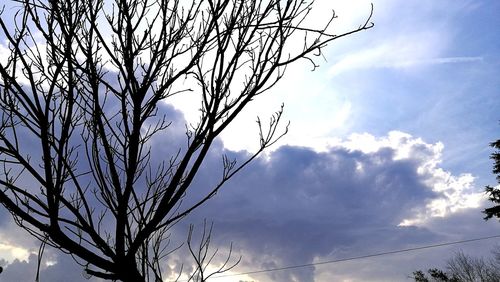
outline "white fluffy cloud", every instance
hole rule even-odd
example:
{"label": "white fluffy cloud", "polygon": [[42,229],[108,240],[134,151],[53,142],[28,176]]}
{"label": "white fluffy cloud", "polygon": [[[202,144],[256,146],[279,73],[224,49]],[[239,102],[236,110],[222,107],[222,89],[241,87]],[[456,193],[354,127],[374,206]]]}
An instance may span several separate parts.
{"label": "white fluffy cloud", "polygon": [[[386,137],[378,138],[372,135],[366,133],[362,134],[353,134],[345,141],[338,142],[338,146],[342,146],[351,150],[358,150],[364,153],[373,153],[385,148],[391,148],[394,152],[394,160],[414,160],[418,161],[417,173],[422,176],[422,181],[434,192],[439,193],[440,197],[432,200],[423,207],[419,208],[410,218],[405,219],[400,223],[402,226],[411,225],[423,225],[427,219],[438,216],[443,217],[461,209],[474,208],[478,208],[484,198],[483,192],[474,187],[474,177],[468,173],[461,174],[456,176],[438,166],[442,161],[442,156],[444,145],[439,142],[435,144],[429,144],[425,142],[420,138],[414,138],[410,135],[399,131],[391,131]],[[358,166],[362,171],[362,163]]]}

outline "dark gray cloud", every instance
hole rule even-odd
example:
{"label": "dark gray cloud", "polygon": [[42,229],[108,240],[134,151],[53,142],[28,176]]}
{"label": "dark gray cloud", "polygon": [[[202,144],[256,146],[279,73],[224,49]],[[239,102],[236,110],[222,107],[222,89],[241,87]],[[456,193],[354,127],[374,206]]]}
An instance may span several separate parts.
{"label": "dark gray cloud", "polygon": [[[4,274],[0,275],[0,281],[34,281],[34,275],[28,271],[15,276],[19,269],[25,267],[31,269],[37,258],[30,257],[25,261],[21,260],[13,261],[9,248],[22,248],[31,253],[37,250],[38,242],[30,236],[23,230],[15,225],[10,214],[4,207],[0,205],[0,248],[2,244],[7,250],[0,249],[0,259],[4,259],[3,265],[7,265]],[[159,104],[159,113],[165,114],[165,118],[171,122],[171,126],[161,133],[161,143],[149,143],[152,147],[152,157],[153,168],[160,161],[169,159],[181,147],[185,144],[185,132],[184,119],[182,114],[169,105],[163,103]],[[43,276],[51,277],[45,281],[80,281],[81,275],[83,268],[79,266],[67,255],[61,254],[54,250],[48,250],[56,264],[43,269]],[[30,156],[33,162],[41,161],[40,147],[39,140],[26,130],[22,128],[18,131],[23,155]],[[81,128],[73,134],[72,144],[80,154],[76,169],[81,172],[90,170],[85,154],[85,142],[78,132]],[[17,185],[28,190],[35,194],[40,194],[39,185],[30,176],[25,174],[26,178],[21,177]],[[93,194],[89,193],[87,198],[89,205],[96,209],[96,213],[103,208],[101,204]],[[80,176],[81,183],[89,183],[90,188],[95,187],[95,182],[89,174]],[[107,228],[112,230],[113,226],[112,218],[108,215],[104,218],[101,231]],[[70,193],[74,191],[69,183],[65,192]],[[143,177],[136,185],[144,185],[145,181]],[[54,280],[59,274],[63,278],[59,280]],[[68,274],[69,270],[77,274]],[[69,275],[73,275],[71,279],[66,279]],[[163,117],[159,114],[157,120]],[[18,254],[13,257],[23,257]],[[66,267],[71,264],[73,268]],[[155,122],[153,117],[151,123]]]}
{"label": "dark gray cloud", "polygon": [[[317,152],[309,148],[289,146],[280,147],[266,158],[261,158],[250,164],[241,174],[237,176],[211,201],[192,215],[191,222],[201,222],[202,217],[214,220],[216,237],[221,247],[231,241],[241,248],[243,258],[242,269],[262,269],[313,262],[316,257],[338,258],[377,251],[381,248],[393,248],[443,239],[443,237],[425,228],[397,226],[405,219],[412,217],[416,210],[421,209],[432,200],[442,196],[426,183],[432,176],[418,173],[418,168],[433,155],[429,147],[415,145],[413,149],[418,157],[395,160],[395,148],[385,147],[371,153],[349,150],[343,147],[335,147],[326,152]],[[314,268],[272,273],[269,277],[272,281],[314,281]],[[221,164],[217,162],[218,154],[213,153],[192,190],[204,190],[203,185],[220,174],[217,169]],[[240,158],[244,158],[244,152],[234,153]]]}

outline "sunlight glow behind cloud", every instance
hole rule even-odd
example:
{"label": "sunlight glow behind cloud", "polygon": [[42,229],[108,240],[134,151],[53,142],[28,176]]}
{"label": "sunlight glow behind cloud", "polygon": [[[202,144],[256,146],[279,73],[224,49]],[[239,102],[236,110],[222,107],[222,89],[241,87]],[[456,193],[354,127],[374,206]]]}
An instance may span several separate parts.
{"label": "sunlight glow behind cloud", "polygon": [[14,259],[23,260],[27,260],[28,258],[31,253],[29,250],[19,246],[13,245],[6,243],[1,243],[0,241],[0,258],[2,258],[10,262],[14,260]]}

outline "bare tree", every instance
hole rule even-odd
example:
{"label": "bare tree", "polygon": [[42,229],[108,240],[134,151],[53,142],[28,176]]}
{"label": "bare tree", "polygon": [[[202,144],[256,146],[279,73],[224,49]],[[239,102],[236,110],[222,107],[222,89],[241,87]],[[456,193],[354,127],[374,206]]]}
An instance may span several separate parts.
{"label": "bare tree", "polygon": [[498,281],[500,278],[500,272],[498,271],[498,267],[500,262],[494,259],[486,260],[484,258],[480,258],[474,257],[467,255],[462,252],[458,252],[455,256],[448,260],[447,265],[448,270],[459,281],[472,281],[470,282],[479,281]]}
{"label": "bare tree", "polygon": [[418,282],[428,282],[432,281],[439,282],[493,282],[500,281],[500,247],[496,246],[492,251],[493,256],[489,258],[476,257],[466,254],[461,251],[457,252],[453,257],[447,260],[447,272],[436,268],[427,270],[430,277],[427,277],[423,271],[414,271],[412,278]]}
{"label": "bare tree", "polygon": [[[8,12],[16,11],[10,25],[6,18],[8,14],[4,6],[0,19],[1,34],[8,43],[9,54],[4,54],[0,66],[0,161],[2,166],[0,202],[12,215],[18,225],[43,242],[70,254],[81,264],[88,275],[112,280],[133,281],[162,281],[161,263],[171,250],[166,249],[168,232],[171,227],[216,194],[223,184],[264,150],[286,133],[287,127],[279,128],[283,109],[275,113],[267,124],[260,124],[260,148],[246,159],[237,161],[222,155],[222,176],[209,192],[188,205],[182,203],[215,139],[251,101],[275,85],[283,76],[287,66],[301,59],[309,60],[316,67],[314,59],[330,41],[373,27],[370,15],[357,29],[338,35],[330,34],[328,29],[336,17],[334,12],[320,27],[310,27],[303,25],[313,5],[300,0],[274,1],[216,0],[196,1],[162,0],[13,0]],[[200,110],[199,121],[186,125],[186,143],[177,148],[174,155],[159,164],[151,163],[151,139],[169,135],[170,117],[163,104],[174,95],[184,95],[192,91],[198,99]],[[197,263],[207,254],[202,244]]]}
{"label": "bare tree", "polygon": [[212,235],[213,223],[208,227],[205,219],[202,233],[199,239],[199,246],[193,245],[194,241],[193,242],[194,225],[190,225],[187,243],[189,251],[195,262],[194,270],[187,281],[205,281],[212,276],[223,273],[235,267],[240,261],[241,257],[234,262],[230,263],[232,251],[232,243],[229,249],[229,253],[224,261],[217,268],[217,269],[211,272],[207,271],[207,269],[211,264],[218,252],[218,249],[210,253],[210,244]]}

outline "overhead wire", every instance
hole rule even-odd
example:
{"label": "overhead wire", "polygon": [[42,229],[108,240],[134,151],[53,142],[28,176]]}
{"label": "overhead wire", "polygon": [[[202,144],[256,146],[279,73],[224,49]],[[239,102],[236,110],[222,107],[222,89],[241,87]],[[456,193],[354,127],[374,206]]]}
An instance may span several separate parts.
{"label": "overhead wire", "polygon": [[211,279],[223,278],[246,275],[259,274],[278,271],[309,267],[328,264],[332,264],[342,262],[357,260],[388,255],[409,252],[440,247],[452,245],[462,244],[471,242],[487,240],[496,238],[500,238],[500,234],[494,235],[485,237],[481,237],[456,241],[433,244],[422,246],[395,250],[363,255],[331,260],[317,262],[304,264],[294,265],[272,268],[250,271],[245,272],[237,273],[214,275]]}

